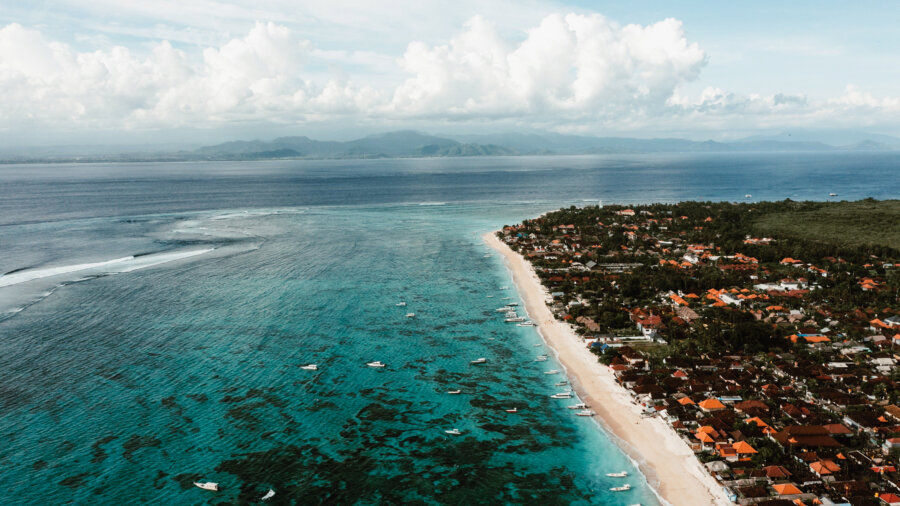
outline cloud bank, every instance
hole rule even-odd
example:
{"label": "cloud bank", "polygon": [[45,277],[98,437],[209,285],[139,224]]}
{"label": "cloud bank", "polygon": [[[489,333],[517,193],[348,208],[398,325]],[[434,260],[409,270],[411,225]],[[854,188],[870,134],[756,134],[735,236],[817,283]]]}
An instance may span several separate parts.
{"label": "cloud bank", "polygon": [[402,55],[380,55],[361,48],[351,58],[378,62],[379,79],[335,70],[326,75],[311,69],[327,64],[329,55],[349,53],[320,48],[281,24],[257,22],[245,35],[192,53],[164,41],[134,48],[119,46],[80,52],[35,30],[12,23],[0,29],[0,129],[11,131],[26,125],[69,129],[127,129],[208,128],[245,123],[296,124],[333,121],[377,122],[500,122],[565,130],[615,129],[621,131],[647,129],[714,128],[741,123],[755,127],[814,124],[824,118],[858,122],[892,121],[900,107],[900,98],[877,98],[850,86],[842,96],[816,102],[800,94],[738,96],[717,88],[708,88],[693,97],[682,91],[708,64],[707,54],[697,43],[689,41],[679,20],[667,19],[648,25],[619,25],[599,15],[551,14],[516,38],[504,37],[490,21],[476,15],[445,43],[410,42]]}

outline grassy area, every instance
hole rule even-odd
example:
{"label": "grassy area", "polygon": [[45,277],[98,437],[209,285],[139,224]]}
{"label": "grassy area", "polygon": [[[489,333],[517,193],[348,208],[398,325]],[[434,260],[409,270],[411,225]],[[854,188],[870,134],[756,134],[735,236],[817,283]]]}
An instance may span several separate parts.
{"label": "grassy area", "polygon": [[799,202],[794,204],[795,210],[762,215],[754,223],[754,230],[761,234],[785,236],[846,246],[879,245],[900,249],[900,200],[878,201],[867,199],[862,201],[848,202]]}

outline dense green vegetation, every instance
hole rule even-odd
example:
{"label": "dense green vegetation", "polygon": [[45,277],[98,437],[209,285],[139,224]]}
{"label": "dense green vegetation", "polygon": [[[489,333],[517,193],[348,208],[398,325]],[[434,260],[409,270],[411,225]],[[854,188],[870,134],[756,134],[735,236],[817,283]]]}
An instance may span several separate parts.
{"label": "dense green vegetation", "polygon": [[783,212],[768,213],[757,217],[753,223],[754,231],[758,233],[794,238],[839,245],[846,247],[864,245],[880,245],[900,249],[900,200],[878,201],[871,199],[853,202],[784,202],[791,208]]}

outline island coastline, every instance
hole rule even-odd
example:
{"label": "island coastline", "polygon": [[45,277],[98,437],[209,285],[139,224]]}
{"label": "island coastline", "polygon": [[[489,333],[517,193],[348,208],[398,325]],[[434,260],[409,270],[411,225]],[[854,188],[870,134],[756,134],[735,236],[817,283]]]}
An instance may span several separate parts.
{"label": "island coastline", "polygon": [[635,461],[650,485],[665,503],[674,505],[731,504],[720,485],[707,473],[688,446],[660,419],[642,417],[640,408],[625,389],[617,384],[611,370],[599,362],[569,325],[556,319],[545,302],[549,295],[529,262],[510,248],[492,232],[482,236],[487,245],[501,254],[523,301],[527,314],[536,325],[543,338],[553,350],[579,396],[598,416],[602,426],[613,436],[613,440]]}

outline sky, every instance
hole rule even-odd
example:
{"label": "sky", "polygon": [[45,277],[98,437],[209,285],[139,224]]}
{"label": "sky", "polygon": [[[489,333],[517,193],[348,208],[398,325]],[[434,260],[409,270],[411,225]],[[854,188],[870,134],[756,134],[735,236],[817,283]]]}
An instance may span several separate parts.
{"label": "sky", "polygon": [[395,129],[415,129],[434,133],[553,132],[603,136],[666,137],[722,140],[801,129],[855,129],[891,135],[900,133],[900,2],[872,0],[862,8],[832,0],[731,2],[670,1],[420,0],[415,2],[342,0],[164,0],[144,1],[98,0],[0,0],[0,144],[203,143],[294,135],[341,140]]}

